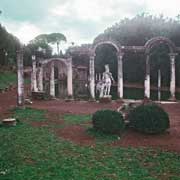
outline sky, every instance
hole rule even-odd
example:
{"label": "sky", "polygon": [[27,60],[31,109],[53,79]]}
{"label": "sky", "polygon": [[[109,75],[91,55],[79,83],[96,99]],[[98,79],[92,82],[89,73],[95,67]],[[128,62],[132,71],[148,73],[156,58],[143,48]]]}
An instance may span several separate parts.
{"label": "sky", "polygon": [[66,36],[68,41],[66,44],[62,44],[63,47],[67,47],[73,42],[77,45],[85,43],[92,43],[94,38],[101,33],[107,28],[118,22],[122,19],[126,17],[130,18],[135,16],[144,12],[154,15],[158,15],[162,14],[168,17],[176,17],[180,12],[180,0],[111,0],[0,0],[0,10],[3,12],[0,16],[0,23],[5,26],[8,32],[12,33],[19,38],[22,43],[26,44],[35,37],[40,34],[45,33],[49,33],[58,32],[62,33]]}

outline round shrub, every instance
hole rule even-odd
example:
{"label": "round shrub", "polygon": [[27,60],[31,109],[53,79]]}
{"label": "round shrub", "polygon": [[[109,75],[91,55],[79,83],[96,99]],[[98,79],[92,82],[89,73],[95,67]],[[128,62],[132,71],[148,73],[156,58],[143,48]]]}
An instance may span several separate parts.
{"label": "round shrub", "polygon": [[125,127],[124,119],[123,118],[122,114],[116,111],[108,110],[101,110],[99,111],[98,111],[93,114],[92,121],[94,129],[102,132],[108,134],[114,134],[121,133]]}
{"label": "round shrub", "polygon": [[135,129],[145,133],[152,134],[161,133],[165,131],[165,130],[169,128],[169,117],[167,113],[160,107],[156,105],[152,105],[152,104],[150,105],[141,105],[136,108],[133,110],[132,111],[129,116],[130,126],[131,127],[135,128]]}

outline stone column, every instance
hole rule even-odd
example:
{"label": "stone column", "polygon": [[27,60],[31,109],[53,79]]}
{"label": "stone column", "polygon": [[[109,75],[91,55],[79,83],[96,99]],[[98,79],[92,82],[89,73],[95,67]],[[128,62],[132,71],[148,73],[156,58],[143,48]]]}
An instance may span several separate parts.
{"label": "stone column", "polygon": [[150,97],[150,57],[149,53],[146,57],[146,70],[145,74],[144,89],[144,94],[145,98],[149,99]]}
{"label": "stone column", "polygon": [[17,79],[18,83],[17,81],[18,86],[17,93],[17,106],[22,107],[24,107],[24,75],[23,60],[23,51],[21,50],[19,51],[17,51]]}
{"label": "stone column", "polygon": [[39,91],[43,91],[43,68],[42,63],[39,68],[38,82],[38,87]]}
{"label": "stone column", "polygon": [[159,68],[158,73],[158,101],[161,101],[161,70]]}
{"label": "stone column", "polygon": [[117,88],[118,93],[118,97],[122,99],[123,99],[123,59],[124,53],[119,53],[118,56],[118,87],[117,85],[118,90]]}
{"label": "stone column", "polygon": [[170,86],[170,100],[175,100],[176,99],[175,95],[176,85],[175,70],[175,58],[177,54],[173,53],[171,53],[170,55],[169,53],[170,59],[170,63],[171,67],[170,65],[171,70],[170,73],[171,71]]}
{"label": "stone column", "polygon": [[37,73],[36,62],[36,57],[34,54],[32,57],[32,79],[33,87],[33,91],[36,92],[38,91],[37,84],[37,75],[36,77]]}
{"label": "stone column", "polygon": [[70,58],[68,59],[67,72],[67,87],[68,97],[72,98],[73,96],[73,90],[72,75],[72,58]]}
{"label": "stone column", "polygon": [[54,62],[51,62],[50,69],[51,67],[51,71],[50,74],[51,72],[50,77],[50,95],[51,97],[55,97],[55,85],[54,72]]}
{"label": "stone column", "polygon": [[90,56],[89,67],[89,76],[90,84],[89,85],[91,98],[94,99],[95,99],[95,70],[94,63],[95,55],[94,54]]}
{"label": "stone column", "polygon": [[33,75],[33,71],[31,71],[31,92],[32,92],[34,88]]}

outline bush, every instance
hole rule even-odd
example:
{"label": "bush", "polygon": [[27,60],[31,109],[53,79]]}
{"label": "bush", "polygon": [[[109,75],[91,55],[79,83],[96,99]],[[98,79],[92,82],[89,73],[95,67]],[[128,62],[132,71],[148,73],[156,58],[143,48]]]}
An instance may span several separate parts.
{"label": "bush", "polygon": [[121,113],[115,111],[109,110],[101,110],[94,113],[92,119],[94,129],[102,132],[108,134],[114,134],[121,133],[125,127],[125,125],[123,117]]}
{"label": "bush", "polygon": [[152,134],[161,133],[165,131],[165,130],[169,128],[169,117],[167,113],[160,107],[156,105],[152,105],[143,105],[139,106],[133,110],[132,111],[129,116],[130,126],[142,132]]}

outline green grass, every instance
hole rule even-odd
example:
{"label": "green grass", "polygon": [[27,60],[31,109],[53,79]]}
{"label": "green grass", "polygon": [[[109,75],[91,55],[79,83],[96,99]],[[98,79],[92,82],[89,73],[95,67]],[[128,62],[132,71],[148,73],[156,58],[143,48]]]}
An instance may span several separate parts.
{"label": "green grass", "polygon": [[77,125],[78,124],[85,123],[91,120],[91,116],[89,115],[77,115],[68,114],[64,115],[63,119],[64,119],[66,124]]}
{"label": "green grass", "polygon": [[4,90],[4,89],[9,87],[11,85],[16,84],[16,74],[12,72],[7,72],[9,71],[5,72],[0,72],[0,89]]}
{"label": "green grass", "polygon": [[[17,77],[16,73],[8,71],[2,71],[4,72],[0,72],[0,90],[4,90],[10,86],[11,85],[15,85],[17,82]],[[24,81],[25,84],[30,84],[30,79],[27,79],[27,77]]]}
{"label": "green grass", "polygon": [[96,139],[96,143],[100,144],[104,144],[110,142],[116,141],[120,139],[121,138],[120,135],[114,135],[106,134],[100,131],[98,131],[91,127],[87,128],[87,132],[86,130],[87,134],[88,134]]}
{"label": "green grass", "polygon": [[[98,144],[95,146],[80,146],[69,142],[55,136],[52,131],[50,131],[46,128],[31,127],[29,123],[40,119],[45,121],[45,111],[34,110],[32,109],[20,110],[18,109],[14,111],[15,115],[21,122],[15,127],[7,128],[1,126],[0,130],[0,180],[159,180],[175,180],[180,179],[180,155],[167,152],[161,152],[161,150],[124,148],[116,147],[112,147],[102,144]],[[70,118],[70,116],[65,116],[67,119]]]}
{"label": "green grass", "polygon": [[14,112],[14,117],[20,120],[26,121],[29,122],[34,122],[32,121],[39,122],[45,121],[48,119],[45,116],[46,111],[44,110],[35,110],[31,108],[27,108],[24,110],[17,108],[13,109],[12,112]]}

